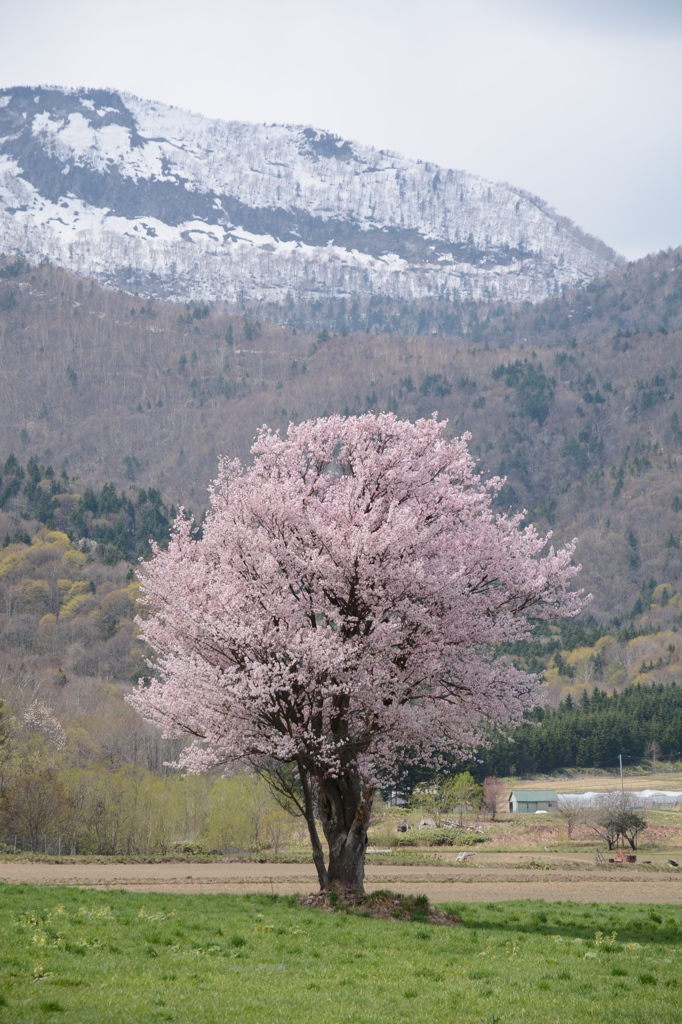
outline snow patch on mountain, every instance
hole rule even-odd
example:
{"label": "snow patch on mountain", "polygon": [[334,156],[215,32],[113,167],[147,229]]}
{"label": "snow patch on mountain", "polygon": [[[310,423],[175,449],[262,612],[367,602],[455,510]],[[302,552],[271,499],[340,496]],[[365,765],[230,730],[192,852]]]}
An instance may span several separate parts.
{"label": "snow patch on mountain", "polygon": [[267,301],[382,295],[401,300],[431,298],[528,300],[534,302],[610,270],[620,261],[617,255],[525,191],[363,146],[308,127],[247,124],[214,120],[125,94],[106,91],[16,88],[0,94],[0,249],[49,260],[102,281],[157,297]]}

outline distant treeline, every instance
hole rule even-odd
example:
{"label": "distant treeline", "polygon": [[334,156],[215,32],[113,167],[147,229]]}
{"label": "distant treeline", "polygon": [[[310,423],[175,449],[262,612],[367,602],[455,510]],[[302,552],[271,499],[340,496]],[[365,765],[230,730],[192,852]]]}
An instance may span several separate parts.
{"label": "distant treeline", "polygon": [[678,759],[682,750],[682,686],[673,683],[669,685],[629,686],[620,694],[610,695],[595,687],[591,697],[585,690],[579,702],[575,703],[569,694],[556,710],[546,712],[536,708],[531,719],[481,753],[482,762],[476,767],[480,776],[543,773],[550,773],[563,768],[608,766],[616,763],[619,753],[626,759],[642,759],[656,752],[657,757]]}
{"label": "distant treeline", "polygon": [[[379,295],[347,302],[345,298],[264,304],[257,309],[264,319],[285,323],[302,331],[332,330],[342,335],[359,331],[466,338],[475,344],[483,343],[503,347],[531,338],[551,339],[554,344],[610,332],[619,345],[627,348],[629,339],[638,332],[657,331],[661,333],[679,329],[682,304],[681,256],[679,248],[629,264],[579,288],[567,290],[536,305],[526,301],[519,306],[493,301],[479,303],[454,297],[427,298],[409,302]],[[659,275],[662,264],[671,272],[671,280],[662,281]],[[470,249],[469,258],[480,259],[483,254]],[[624,301],[625,289],[629,292],[629,301]]]}

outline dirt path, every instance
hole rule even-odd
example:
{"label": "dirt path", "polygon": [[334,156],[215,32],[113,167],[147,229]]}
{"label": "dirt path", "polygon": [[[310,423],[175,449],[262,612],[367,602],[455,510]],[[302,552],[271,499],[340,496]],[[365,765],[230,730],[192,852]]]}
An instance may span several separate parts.
{"label": "dirt path", "polygon": [[[518,899],[571,900],[579,902],[682,903],[682,871],[647,871],[629,866],[597,869],[578,863],[568,867],[557,866],[549,871],[481,862],[477,865],[391,866],[368,865],[366,875],[367,889],[392,888],[408,894],[424,893],[435,903],[453,901],[478,902]],[[10,883],[59,884],[106,889],[187,893],[268,893],[287,894],[314,891],[317,887],[313,865],[289,864],[222,863],[101,864],[73,863],[49,864],[14,861],[0,863],[0,881]]]}

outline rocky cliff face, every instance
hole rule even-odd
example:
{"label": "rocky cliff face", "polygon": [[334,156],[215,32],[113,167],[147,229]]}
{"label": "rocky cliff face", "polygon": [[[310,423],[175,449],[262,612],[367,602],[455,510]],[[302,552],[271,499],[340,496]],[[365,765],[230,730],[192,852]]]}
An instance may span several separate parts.
{"label": "rocky cliff face", "polygon": [[606,245],[586,235],[537,198],[511,186],[365,147],[308,127],[248,124],[213,120],[124,94],[106,91],[17,88],[0,92],[0,252],[21,252],[34,260],[46,258],[79,273],[150,296],[182,299],[275,302],[380,296],[404,301],[427,299],[538,301],[567,286],[580,284],[616,266],[620,259]]}

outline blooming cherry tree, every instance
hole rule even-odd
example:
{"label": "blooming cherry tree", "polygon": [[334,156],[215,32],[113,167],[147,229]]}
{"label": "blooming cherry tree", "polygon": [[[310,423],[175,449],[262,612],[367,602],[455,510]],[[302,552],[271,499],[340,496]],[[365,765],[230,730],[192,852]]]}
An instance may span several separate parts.
{"label": "blooming cherry tree", "polygon": [[[548,619],[579,613],[585,599],[568,588],[578,569],[571,564],[574,543],[555,553],[532,526],[521,528],[522,515],[496,514],[491,502],[503,481],[480,479],[464,438],[449,440],[437,417],[412,423],[389,415],[335,416],[290,426],[286,438],[262,428],[253,447],[253,463],[246,470],[236,461],[222,460],[200,541],[191,521],[179,516],[167,551],[159,550],[141,572],[143,597],[152,614],[140,623],[142,635],[156,653],[156,676],[129,699],[168,735],[192,737],[180,760],[185,771],[253,769],[294,800],[306,818],[320,884],[362,888],[368,825],[375,786],[412,758],[438,767],[445,756],[465,756],[481,742],[489,726],[514,726],[539,699],[539,680],[492,657],[496,643],[529,635],[529,617]],[[329,848],[327,865],[317,827],[315,803]]]}

